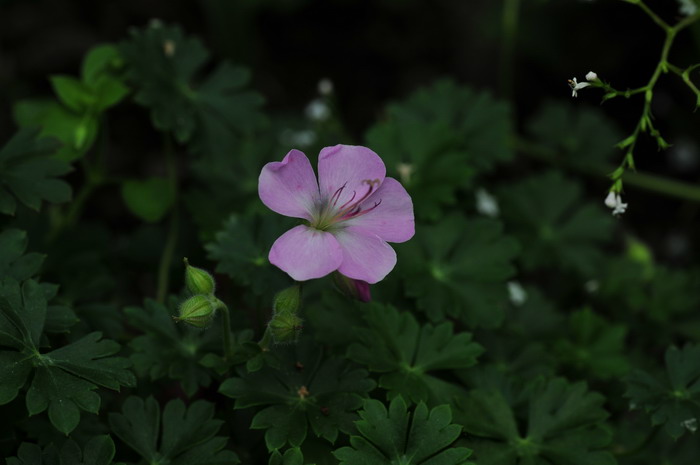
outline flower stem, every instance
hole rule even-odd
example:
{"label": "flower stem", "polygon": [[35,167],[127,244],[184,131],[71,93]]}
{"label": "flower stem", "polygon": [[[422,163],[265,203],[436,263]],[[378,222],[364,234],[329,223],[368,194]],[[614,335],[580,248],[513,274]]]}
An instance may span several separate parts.
{"label": "flower stem", "polygon": [[224,355],[224,359],[229,362],[233,357],[233,347],[231,337],[231,322],[230,313],[228,307],[224,304],[220,303],[220,308],[223,314],[223,335]]}
{"label": "flower stem", "polygon": [[177,204],[178,198],[178,181],[171,139],[166,134],[164,144],[165,148],[166,164],[168,179],[174,196],[173,208],[170,217],[165,245],[160,260],[158,272],[156,298],[159,303],[164,303],[169,288],[170,274],[170,270],[179,233],[179,217]]}
{"label": "flower stem", "polygon": [[520,0],[504,0],[502,15],[502,42],[500,62],[500,88],[502,97],[509,100],[513,101],[513,71],[515,58],[514,55],[517,36],[518,23],[520,4]]}

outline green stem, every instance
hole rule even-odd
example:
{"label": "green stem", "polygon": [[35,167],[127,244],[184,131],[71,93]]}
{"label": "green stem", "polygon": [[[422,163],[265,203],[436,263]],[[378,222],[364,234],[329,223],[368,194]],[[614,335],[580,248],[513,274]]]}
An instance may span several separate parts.
{"label": "green stem", "polygon": [[165,245],[161,257],[158,270],[157,289],[156,299],[160,303],[164,303],[169,289],[170,274],[170,270],[179,234],[179,217],[177,204],[178,200],[178,181],[171,139],[166,134],[165,139],[165,149],[167,173],[174,200],[173,205],[173,209],[171,213]]}
{"label": "green stem", "polygon": [[663,29],[668,32],[672,28],[664,21],[653,11],[641,0],[635,2],[653,21]]}
{"label": "green stem", "polygon": [[219,308],[222,310],[223,316],[223,335],[224,355],[224,359],[229,362],[233,357],[233,346],[231,338],[231,322],[230,313],[228,308],[225,304],[221,303]]}
{"label": "green stem", "polygon": [[520,0],[504,0],[502,15],[502,42],[500,70],[500,85],[502,96],[507,99],[512,101],[513,93],[513,76],[515,44],[517,37],[518,22],[520,5]]}
{"label": "green stem", "polygon": [[[627,172],[623,174],[623,179],[626,184],[646,190],[669,196],[700,203],[700,186],[650,174],[639,172]],[[531,157],[549,162],[562,162],[566,168],[574,169],[580,172],[597,177],[602,177],[612,169],[608,166],[594,167],[585,167],[568,163],[557,156],[556,152],[550,148],[541,146],[523,139],[518,139],[515,143],[516,150]]]}

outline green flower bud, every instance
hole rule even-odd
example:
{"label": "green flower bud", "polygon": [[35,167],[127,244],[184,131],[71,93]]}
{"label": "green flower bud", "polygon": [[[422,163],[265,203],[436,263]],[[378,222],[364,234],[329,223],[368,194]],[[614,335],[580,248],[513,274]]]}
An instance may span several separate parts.
{"label": "green flower bud", "polygon": [[303,327],[302,325],[303,321],[296,313],[288,312],[279,312],[273,315],[272,320],[268,323],[268,327],[275,343],[293,343],[297,341]]}
{"label": "green flower bud", "polygon": [[184,258],[184,262],[186,266],[185,275],[185,284],[188,291],[193,295],[202,294],[207,295],[214,294],[215,288],[215,282],[211,274],[204,270],[190,265],[187,258]]}
{"label": "green flower bud", "polygon": [[296,313],[299,307],[300,303],[301,294],[299,285],[293,285],[277,294],[274,300],[273,307],[274,312],[277,313],[285,312]]}
{"label": "green flower bud", "polygon": [[218,308],[217,301],[210,296],[202,295],[196,295],[191,297],[181,304],[178,317],[172,317],[177,321],[183,321],[191,325],[199,328],[203,328],[207,326],[215,316],[216,309]]}

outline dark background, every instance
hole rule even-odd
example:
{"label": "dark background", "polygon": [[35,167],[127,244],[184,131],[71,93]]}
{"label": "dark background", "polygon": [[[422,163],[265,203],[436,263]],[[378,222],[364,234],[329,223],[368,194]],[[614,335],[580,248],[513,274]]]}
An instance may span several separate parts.
{"label": "dark background", "polygon": [[[458,82],[492,90],[496,95],[513,100],[519,128],[544,100],[568,98],[572,105],[599,105],[600,91],[581,92],[577,100],[571,99],[566,79],[583,77],[590,69],[617,88],[644,86],[657,62],[664,35],[639,8],[621,1],[521,0],[512,74],[503,79],[500,51],[503,39],[501,0],[381,0],[373,1],[329,0],[209,0],[197,2],[178,0],[122,0],[117,2],[68,0],[0,0],[0,136],[5,141],[13,132],[12,103],[22,98],[52,95],[47,75],[62,73],[76,75],[85,52],[97,43],[122,41],[128,35],[129,27],[146,25],[153,18],[182,25],[186,32],[200,36],[217,60],[225,58],[252,69],[253,87],[267,97],[267,111],[302,114],[301,109],[316,96],[318,79],[328,77],[334,82],[341,119],[358,143],[366,129],[375,122],[388,102],[401,99],[417,88],[443,76],[453,76]],[[655,96],[656,123],[666,140],[676,145],[664,154],[657,151],[655,143],[643,135],[635,155],[639,169],[696,183],[700,178],[698,144],[700,115],[693,111],[694,96],[674,74],[661,77]],[[698,205],[630,188],[626,198],[631,206],[624,220],[666,260],[687,261],[699,236],[697,231]],[[641,113],[642,97],[607,101],[603,108],[625,134],[631,131]],[[680,33],[669,60],[681,67],[700,61],[700,26]],[[646,2],[670,23],[679,19],[677,2],[668,0]],[[606,179],[593,181],[597,193],[606,191]],[[115,129],[114,134],[136,133],[126,125],[124,130]]]}

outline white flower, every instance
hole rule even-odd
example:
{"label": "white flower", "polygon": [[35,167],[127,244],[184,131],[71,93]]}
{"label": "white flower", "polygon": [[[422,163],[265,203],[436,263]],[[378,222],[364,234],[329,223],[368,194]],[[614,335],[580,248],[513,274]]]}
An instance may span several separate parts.
{"label": "white flower", "polygon": [[607,207],[613,209],[612,216],[618,216],[622,214],[626,211],[628,204],[622,202],[621,196],[617,193],[610,191],[606,198],[604,202]]}
{"label": "white flower", "polygon": [[327,78],[324,78],[319,81],[318,86],[318,91],[320,95],[324,96],[328,96],[333,93],[333,84],[331,80]]}
{"label": "white flower", "polygon": [[413,166],[411,164],[403,163],[404,162],[397,164],[396,168],[399,175],[400,179],[403,184],[410,184],[411,176],[414,170]]}
{"label": "white flower", "polygon": [[583,82],[579,83],[575,77],[573,79],[568,81],[569,84],[572,90],[572,97],[577,97],[577,91],[591,85],[587,82]]}
{"label": "white flower", "polygon": [[490,194],[489,192],[482,188],[480,188],[475,192],[476,202],[476,208],[479,213],[486,216],[493,217],[498,217],[500,211],[498,203],[495,197]]}
{"label": "white flower", "polygon": [[589,71],[585,76],[587,81],[594,81],[598,79],[598,77],[596,73],[592,71]]}
{"label": "white flower", "polygon": [[329,106],[321,99],[314,99],[306,106],[305,113],[308,118],[313,121],[323,121],[327,120],[330,116],[331,112]]}
{"label": "white flower", "polygon": [[511,303],[516,306],[520,306],[524,304],[527,300],[527,293],[524,289],[521,284],[515,281],[511,281],[507,283],[507,286]]}
{"label": "white flower", "polygon": [[698,10],[698,6],[691,0],[678,0],[680,13],[686,16],[691,16],[695,14]]}
{"label": "white flower", "polygon": [[696,418],[690,418],[681,422],[681,426],[685,427],[688,430],[692,433],[694,433],[698,428],[698,422]]}

